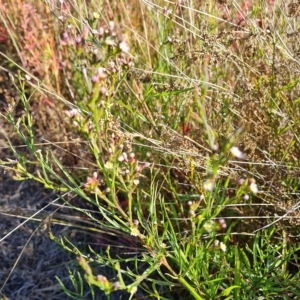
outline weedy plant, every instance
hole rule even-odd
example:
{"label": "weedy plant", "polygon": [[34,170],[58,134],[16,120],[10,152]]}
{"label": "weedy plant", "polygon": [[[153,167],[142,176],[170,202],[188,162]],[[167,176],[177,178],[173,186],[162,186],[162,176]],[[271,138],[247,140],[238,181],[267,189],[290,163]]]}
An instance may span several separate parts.
{"label": "weedy plant", "polygon": [[[13,44],[17,56],[9,58],[7,53],[1,54],[20,71],[11,77],[20,95],[20,103],[9,103],[2,114],[29,152],[25,155],[19,153],[12,141],[13,158],[0,161],[6,169],[14,172],[17,180],[29,178],[41,182],[47,187],[68,195],[77,195],[79,200],[73,203],[62,195],[66,205],[79,212],[82,219],[90,221],[84,230],[95,232],[95,239],[83,247],[72,242],[70,238],[54,237],[49,224],[49,237],[75,255],[82,270],[69,273],[75,290],[69,289],[58,279],[67,295],[74,299],[85,299],[83,277],[88,284],[91,298],[98,299],[100,289],[110,298],[118,290],[125,290],[127,299],[298,299],[300,295],[299,282],[298,208],[299,190],[299,53],[296,3],[287,7],[283,1],[154,1],[56,1],[17,3],[26,13],[16,15],[8,0],[2,6],[1,20],[7,32],[7,40]],[[39,27],[31,28],[28,15],[35,8]],[[27,17],[22,30],[12,27],[13,16],[18,22]],[[101,272],[101,266],[111,267],[112,273],[108,275]],[[68,153],[72,159],[69,163],[63,154]]]}

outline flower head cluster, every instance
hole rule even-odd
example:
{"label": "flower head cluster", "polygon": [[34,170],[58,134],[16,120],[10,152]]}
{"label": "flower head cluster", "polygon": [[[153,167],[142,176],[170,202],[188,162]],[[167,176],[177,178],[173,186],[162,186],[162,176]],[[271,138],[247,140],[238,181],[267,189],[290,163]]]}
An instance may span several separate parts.
{"label": "flower head cluster", "polygon": [[220,240],[215,240],[214,245],[215,247],[219,247],[223,252],[226,252],[227,248],[225,243],[218,241]]}
{"label": "flower head cluster", "polygon": [[227,225],[225,219],[222,218],[219,220],[219,224],[222,229],[226,229],[227,227]]}
{"label": "flower head cluster", "polygon": [[210,233],[211,232],[215,229],[215,225],[214,221],[211,220],[207,222],[204,224],[204,229],[208,232]]}
{"label": "flower head cluster", "polygon": [[[248,189],[248,193],[250,191],[251,193],[256,194],[259,192],[258,187],[254,178],[250,178],[249,180],[246,180],[242,178],[238,180],[238,184],[241,186],[246,185]],[[247,200],[249,199],[249,195],[246,194],[245,197],[246,197],[245,200]]]}
{"label": "flower head cluster", "polygon": [[99,184],[98,177],[98,173],[96,172],[94,172],[92,176],[93,177],[87,177],[87,183],[86,181],[84,188],[85,186],[85,190],[86,190],[93,193],[97,193],[99,190],[98,186]]}
{"label": "flower head cluster", "polygon": [[125,147],[121,137],[117,137],[113,132],[110,145],[108,149],[107,159],[104,166],[108,172],[114,172],[117,176],[121,176],[123,181],[127,183],[132,187],[136,186],[140,184],[140,178],[144,169],[150,167],[150,163],[146,162],[142,162],[138,161],[135,154],[128,145],[127,141]]}

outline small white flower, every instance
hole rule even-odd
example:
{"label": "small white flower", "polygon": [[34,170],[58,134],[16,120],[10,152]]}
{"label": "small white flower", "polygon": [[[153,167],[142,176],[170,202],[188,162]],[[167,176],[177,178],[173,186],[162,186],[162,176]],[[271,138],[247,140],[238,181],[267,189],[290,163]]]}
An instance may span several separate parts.
{"label": "small white flower", "polygon": [[113,31],[115,26],[115,25],[114,21],[109,21],[109,22],[108,26],[110,31]]}
{"label": "small white flower", "polygon": [[128,160],[127,154],[124,152],[123,151],[122,155],[125,161],[127,162]]}
{"label": "small white flower", "polygon": [[256,183],[251,183],[249,187],[251,192],[255,194],[258,193],[258,188]]}
{"label": "small white flower", "polygon": [[102,79],[105,79],[107,76],[107,70],[105,68],[101,67],[99,68],[98,68],[97,72],[97,76]]}
{"label": "small white flower", "polygon": [[137,186],[138,185],[140,181],[138,179],[134,179],[136,180],[133,180],[133,183]]}
{"label": "small white flower", "polygon": [[99,13],[95,12],[93,12],[93,15],[94,19],[99,19],[100,17]]}
{"label": "small white flower", "polygon": [[244,158],[244,154],[240,151],[238,147],[234,146],[230,149],[231,154],[235,157],[240,158]]}
{"label": "small white flower", "polygon": [[99,32],[98,32],[100,36],[103,36],[104,34],[104,29],[105,28],[101,27],[99,28]]}
{"label": "small white flower", "polygon": [[122,52],[129,53],[130,49],[130,48],[127,42],[126,41],[122,41],[124,42],[119,43],[119,47]]}
{"label": "small white flower", "polygon": [[227,248],[226,245],[222,242],[221,241],[220,246],[221,250],[224,252],[226,252]]}
{"label": "small white flower", "polygon": [[132,295],[136,293],[137,291],[137,287],[135,286],[129,286],[127,289],[130,294]]}
{"label": "small white flower", "polygon": [[68,116],[72,118],[73,117],[79,114],[80,112],[80,110],[78,109],[73,109],[69,110],[65,110],[64,113]]}
{"label": "small white flower", "polygon": [[106,169],[110,170],[111,169],[113,168],[113,164],[109,161],[108,162],[107,161],[105,165],[104,165]]}
{"label": "small white flower", "polygon": [[213,222],[211,221],[204,224],[204,229],[208,232],[212,232],[213,228]]}
{"label": "small white flower", "polygon": [[105,41],[106,44],[110,46],[115,46],[116,45],[115,40],[111,37],[107,37]]}
{"label": "small white flower", "polygon": [[139,235],[139,231],[136,227],[132,227],[131,230],[131,235],[134,236],[138,236]]}
{"label": "small white flower", "polygon": [[205,181],[203,185],[204,190],[208,191],[212,191],[214,187],[214,181],[211,179],[209,179]]}

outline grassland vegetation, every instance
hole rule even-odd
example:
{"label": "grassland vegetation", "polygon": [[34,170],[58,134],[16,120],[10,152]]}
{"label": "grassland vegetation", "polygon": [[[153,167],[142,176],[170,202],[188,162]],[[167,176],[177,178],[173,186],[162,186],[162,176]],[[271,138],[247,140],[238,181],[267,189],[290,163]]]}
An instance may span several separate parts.
{"label": "grassland vegetation", "polygon": [[[5,97],[1,115],[7,127],[7,145],[11,151],[0,163],[7,172],[11,172],[16,180],[35,180],[57,193],[62,201],[61,209],[67,208],[79,218],[65,221],[90,235],[83,243],[74,242],[72,236],[58,237],[53,232],[55,214],[47,217],[48,236],[73,257],[74,269],[69,273],[73,288],[68,288],[57,278],[67,296],[73,299],[86,299],[86,289],[91,299],[98,299],[104,293],[110,300],[120,290],[127,299],[299,299],[299,225],[300,91],[299,28],[300,1],[288,5],[283,1],[262,0],[154,1],[143,0],[119,1],[70,0],[60,1],[5,1],[0,6],[0,29],[2,70],[8,77],[15,97]],[[103,274],[103,266],[111,270]]]}

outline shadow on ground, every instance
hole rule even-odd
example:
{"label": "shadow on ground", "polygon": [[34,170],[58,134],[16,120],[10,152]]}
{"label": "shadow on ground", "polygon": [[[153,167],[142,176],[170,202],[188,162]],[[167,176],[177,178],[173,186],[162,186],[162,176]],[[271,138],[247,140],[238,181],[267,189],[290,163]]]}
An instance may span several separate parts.
{"label": "shadow on ground", "polygon": [[[48,236],[45,226],[41,226],[40,217],[39,215],[21,226],[19,225],[28,218],[27,215],[31,215],[53,199],[54,195],[50,192],[43,189],[39,184],[29,181],[16,182],[2,171],[0,178],[0,231],[1,235],[0,252],[0,285],[2,289],[2,297],[10,299],[68,299],[62,291],[55,277],[57,276],[70,287],[68,275],[67,262],[72,259],[69,254],[58,247]],[[66,229],[61,226],[56,228],[56,234],[63,234]],[[20,226],[15,232],[11,232],[19,226]]]}
{"label": "shadow on ground", "polygon": [[[39,300],[43,299],[56,300],[64,300],[71,299],[62,290],[56,278],[57,275],[68,289],[74,291],[72,284],[69,278],[69,269],[73,270],[76,269],[76,259],[50,239],[45,221],[52,212],[57,209],[57,206],[51,205],[21,226],[20,225],[36,212],[43,208],[57,197],[53,192],[46,190],[39,184],[30,180],[22,181],[16,181],[11,178],[10,174],[4,174],[4,170],[0,170],[0,274],[0,288],[1,290],[0,299],[21,300]],[[77,232],[72,227],[61,225],[51,225],[52,233],[56,236],[76,236]],[[129,299],[128,293],[117,291],[112,295],[111,299]],[[104,293],[95,289],[96,293],[95,298],[100,300],[107,299]],[[86,292],[83,298],[77,299],[92,299],[88,286]],[[82,233],[78,233],[77,241],[83,237]],[[142,299],[138,297],[134,299]]]}

